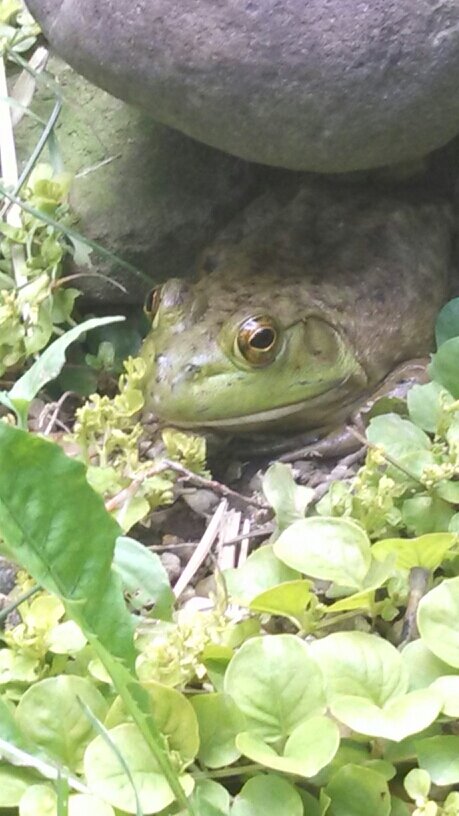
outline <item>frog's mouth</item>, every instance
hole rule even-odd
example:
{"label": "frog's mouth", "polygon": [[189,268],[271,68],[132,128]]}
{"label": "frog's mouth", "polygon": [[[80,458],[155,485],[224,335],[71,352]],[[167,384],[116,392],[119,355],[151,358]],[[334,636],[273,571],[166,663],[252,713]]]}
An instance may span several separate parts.
{"label": "frog's mouth", "polygon": [[[306,427],[316,428],[321,427],[329,421],[330,414],[334,416],[345,415],[356,402],[361,393],[357,394],[352,375],[329,383],[327,388],[320,393],[297,402],[256,412],[215,419],[204,417],[186,421],[181,420],[176,421],[171,418],[167,423],[180,428],[194,430],[236,431],[240,434],[265,425],[273,427],[284,424],[288,427],[302,424]],[[342,392],[346,385],[350,386]]]}

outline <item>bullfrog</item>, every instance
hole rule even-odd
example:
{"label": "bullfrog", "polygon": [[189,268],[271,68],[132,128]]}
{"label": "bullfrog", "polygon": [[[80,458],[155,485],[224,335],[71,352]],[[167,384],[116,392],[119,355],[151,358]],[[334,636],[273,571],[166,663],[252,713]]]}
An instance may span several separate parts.
{"label": "bullfrog", "polygon": [[194,280],[172,279],[152,291],[146,307],[152,324],[141,353],[148,367],[145,382],[146,410],[163,424],[230,437],[288,439],[307,432],[318,438],[338,427],[399,366],[430,351],[436,315],[448,297],[451,255],[451,222],[447,203],[419,190],[392,192],[310,181],[293,191],[267,191],[250,204],[216,239],[200,257]]}

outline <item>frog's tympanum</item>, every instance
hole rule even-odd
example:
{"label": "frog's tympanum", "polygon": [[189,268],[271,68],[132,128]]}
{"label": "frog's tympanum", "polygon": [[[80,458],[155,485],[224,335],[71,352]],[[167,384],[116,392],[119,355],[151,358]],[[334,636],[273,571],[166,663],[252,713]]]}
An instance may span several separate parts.
{"label": "frog's tympanum", "polygon": [[436,314],[447,298],[451,243],[449,214],[444,204],[415,193],[395,194],[364,192],[352,187],[310,185],[289,197],[267,193],[249,206],[239,219],[232,223],[201,259],[198,278],[194,284],[173,278],[152,292],[148,306],[153,325],[141,352],[147,363],[146,408],[164,424],[190,429],[201,429],[238,436],[260,432],[290,434],[313,429],[320,436],[344,421],[398,364],[430,351]]}

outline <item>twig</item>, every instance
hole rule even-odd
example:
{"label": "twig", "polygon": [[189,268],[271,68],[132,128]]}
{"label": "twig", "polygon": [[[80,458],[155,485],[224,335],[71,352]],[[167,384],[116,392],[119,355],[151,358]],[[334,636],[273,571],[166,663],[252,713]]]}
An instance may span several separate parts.
{"label": "twig", "polygon": [[43,435],[46,436],[50,434],[58,418],[58,414],[67,398],[75,392],[69,391],[65,391],[61,396],[57,402],[55,403],[55,407],[47,426],[43,432]]}
{"label": "twig", "polygon": [[416,623],[417,611],[420,601],[427,591],[428,584],[430,577],[430,571],[424,568],[418,567],[414,567],[410,569],[409,578],[409,594],[402,627],[399,649],[403,649],[409,642],[419,636]]}
{"label": "twig", "polygon": [[[8,93],[5,64],[4,58],[0,55],[0,156],[1,174],[3,182],[7,187],[16,187],[18,180],[18,170],[10,106],[6,100]],[[21,244],[13,243],[11,250],[11,258],[15,282],[18,287],[27,283],[27,276],[25,272],[26,260],[24,248]],[[7,224],[18,229],[22,226],[20,209],[15,201],[16,206],[11,206],[6,218]],[[29,308],[26,303],[22,310],[24,319],[28,317]]]}
{"label": "twig", "polygon": [[162,460],[168,467],[181,475],[187,480],[199,487],[203,487],[211,490],[225,497],[230,497],[236,499],[247,506],[254,506],[264,509],[272,510],[270,505],[256,497],[248,497],[233,490],[220,482],[200,476],[182,465],[169,459]]}
{"label": "twig", "polygon": [[183,592],[205,559],[216,540],[219,533],[222,522],[227,510],[228,505],[226,499],[222,499],[210,521],[208,526],[194,552],[172,590],[177,599]]}

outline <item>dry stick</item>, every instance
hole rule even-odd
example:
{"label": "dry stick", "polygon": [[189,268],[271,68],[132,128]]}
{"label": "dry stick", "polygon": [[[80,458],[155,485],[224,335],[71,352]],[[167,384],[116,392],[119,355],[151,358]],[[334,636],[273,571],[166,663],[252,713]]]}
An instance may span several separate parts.
{"label": "dry stick", "polygon": [[398,649],[402,650],[410,641],[419,637],[416,620],[417,616],[417,610],[422,597],[426,594],[430,577],[430,570],[420,567],[414,567],[410,569],[409,580],[409,595],[404,617],[400,641]]}
{"label": "dry stick", "polygon": [[178,598],[183,592],[207,556],[219,533],[221,525],[226,513],[228,504],[226,499],[222,499],[200,541],[173,589],[175,597]]}
{"label": "dry stick", "polygon": [[[8,96],[8,91],[4,58],[0,56],[0,155],[1,177],[6,187],[15,187],[18,180],[18,170],[10,106],[6,100]],[[12,255],[12,263],[15,280],[18,287],[26,284],[28,279],[25,271],[26,261],[25,251],[22,245],[13,243],[11,251]],[[6,223],[15,228],[22,228],[20,207],[16,205],[10,208],[6,216]],[[28,317],[29,308],[25,305],[22,310],[24,320]]]}
{"label": "dry stick", "polygon": [[163,461],[167,468],[173,470],[183,476],[186,480],[191,482],[197,486],[212,490],[217,493],[225,497],[230,497],[236,499],[244,504],[248,506],[255,506],[264,509],[272,510],[271,506],[262,500],[255,497],[248,497],[235,491],[223,484],[217,481],[200,476],[178,463],[172,461],[168,459],[164,459]]}

